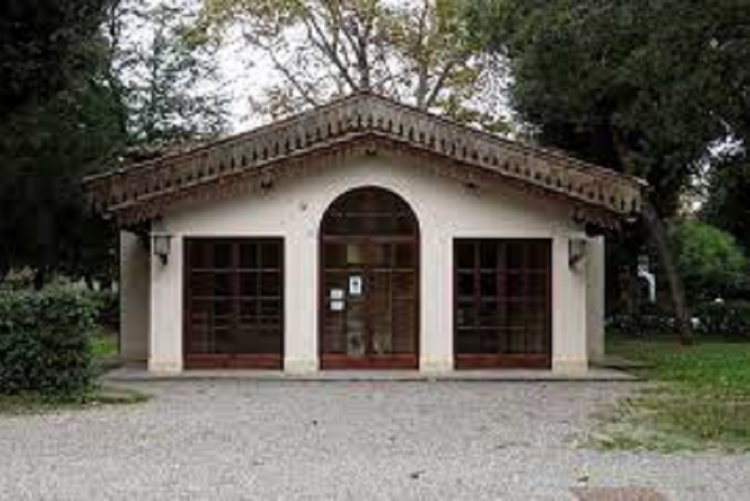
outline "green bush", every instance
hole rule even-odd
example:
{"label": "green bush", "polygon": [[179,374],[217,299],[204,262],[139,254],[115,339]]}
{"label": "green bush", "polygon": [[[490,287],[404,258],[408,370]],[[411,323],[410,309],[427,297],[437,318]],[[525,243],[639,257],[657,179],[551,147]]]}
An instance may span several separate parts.
{"label": "green bush", "polygon": [[607,329],[611,332],[630,336],[643,337],[669,335],[675,333],[675,321],[673,316],[660,308],[656,304],[644,303],[640,307],[637,313],[631,314],[624,312],[619,312],[607,318]]}
{"label": "green bush", "polygon": [[696,327],[699,335],[707,337],[719,337],[729,340],[733,339],[750,341],[750,301],[731,301],[723,303],[707,303],[697,307],[694,313],[698,320]]}
{"label": "green bush", "polygon": [[119,293],[105,290],[103,291],[93,291],[87,292],[94,302],[97,312],[97,316],[96,321],[98,325],[109,328],[116,331],[119,330]]}
{"label": "green bush", "polygon": [[696,221],[686,221],[677,225],[672,232],[672,240],[675,247],[678,270],[683,279],[686,292],[694,305],[718,298],[728,299],[739,296],[746,282],[747,259],[732,235],[710,225]]}
{"label": "green bush", "polygon": [[89,294],[69,288],[49,288],[40,292],[20,291],[0,291],[0,393],[11,394],[27,392],[38,392],[49,396],[70,397],[86,392],[92,385],[95,373],[92,346],[90,336],[95,324],[97,309],[95,302]]}

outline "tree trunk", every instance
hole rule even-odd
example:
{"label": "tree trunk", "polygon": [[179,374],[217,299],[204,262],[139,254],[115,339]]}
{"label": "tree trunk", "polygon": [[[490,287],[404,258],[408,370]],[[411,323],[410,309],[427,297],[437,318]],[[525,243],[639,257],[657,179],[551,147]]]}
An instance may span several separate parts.
{"label": "tree trunk", "polygon": [[47,279],[47,272],[45,268],[40,268],[35,271],[33,279],[33,286],[35,291],[39,291],[46,285]]}
{"label": "tree trunk", "polygon": [[673,304],[677,330],[683,345],[690,345],[693,341],[693,336],[691,318],[681,277],[679,275],[668,238],[665,224],[650,201],[646,201],[643,213],[645,222],[651,239],[655,246],[662,269],[666,278]]}

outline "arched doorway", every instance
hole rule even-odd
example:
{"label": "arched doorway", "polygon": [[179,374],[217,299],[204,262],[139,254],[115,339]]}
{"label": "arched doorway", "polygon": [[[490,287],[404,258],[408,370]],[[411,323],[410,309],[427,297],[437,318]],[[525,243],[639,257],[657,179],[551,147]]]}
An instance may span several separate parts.
{"label": "arched doorway", "polygon": [[396,194],[381,188],[367,187],[353,190],[341,196],[330,205],[323,218],[320,234],[320,319],[319,342],[322,369],[360,368],[365,369],[414,369],[418,367],[419,257],[419,231],[417,219],[408,204]]}

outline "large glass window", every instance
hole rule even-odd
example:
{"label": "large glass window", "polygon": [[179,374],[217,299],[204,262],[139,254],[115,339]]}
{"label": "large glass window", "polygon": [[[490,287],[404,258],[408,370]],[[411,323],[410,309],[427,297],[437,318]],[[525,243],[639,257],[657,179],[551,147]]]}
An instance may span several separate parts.
{"label": "large glass window", "polygon": [[456,362],[459,367],[515,365],[519,366],[548,365],[551,346],[550,271],[551,267],[550,240],[514,240],[482,239],[478,240],[456,240],[455,245],[455,348]]}
{"label": "large glass window", "polygon": [[188,366],[235,365],[280,367],[283,348],[283,245],[282,239],[187,239],[186,244],[186,341],[185,352]]}

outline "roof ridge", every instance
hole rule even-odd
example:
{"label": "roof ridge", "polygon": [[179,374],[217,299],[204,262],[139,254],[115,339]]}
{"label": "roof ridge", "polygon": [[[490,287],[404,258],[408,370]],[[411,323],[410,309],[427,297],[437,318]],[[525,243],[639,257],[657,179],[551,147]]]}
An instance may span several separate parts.
{"label": "roof ridge", "polygon": [[494,133],[475,128],[391,97],[368,90],[361,89],[348,94],[338,97],[318,106],[309,108],[279,120],[264,124],[249,130],[211,141],[180,151],[171,152],[161,156],[135,163],[129,166],[91,175],[84,178],[84,183],[104,177],[137,171],[148,166],[154,165],[212,150],[248,139],[274,129],[280,129],[297,121],[302,121],[306,118],[324,113],[350,101],[372,99],[377,100],[388,106],[399,108],[412,113],[416,113],[449,126],[459,128],[470,134],[478,135],[489,140],[501,143],[505,146],[519,150],[524,153],[539,154],[569,163],[574,168],[597,171],[604,176],[612,178],[627,179],[643,186],[648,185],[646,181],[636,176],[612,170],[572,156],[564,152],[519,140],[510,139]]}

